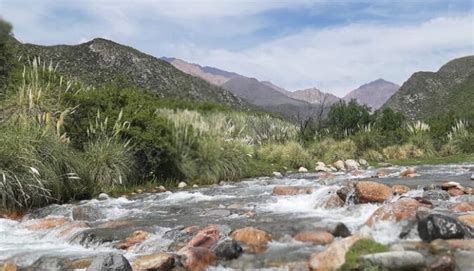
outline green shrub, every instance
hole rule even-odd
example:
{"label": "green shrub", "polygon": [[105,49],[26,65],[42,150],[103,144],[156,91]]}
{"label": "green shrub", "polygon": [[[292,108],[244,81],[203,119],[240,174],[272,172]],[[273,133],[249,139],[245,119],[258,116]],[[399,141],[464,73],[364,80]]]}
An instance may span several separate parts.
{"label": "green shrub", "polygon": [[384,158],[383,154],[376,150],[368,149],[370,150],[365,150],[362,154],[362,158],[368,161],[374,161],[379,162],[384,160]]}
{"label": "green shrub", "polygon": [[343,140],[341,141],[337,141],[331,138],[327,138],[313,144],[310,148],[314,157],[327,163],[332,163],[336,161],[342,159],[340,160],[352,159],[356,157],[357,145],[350,139]]}
{"label": "green shrub", "polygon": [[263,145],[257,149],[257,157],[260,159],[283,166],[286,166],[295,169],[301,167],[299,166],[311,167],[313,163],[310,155],[299,143],[295,142],[289,142],[285,144],[269,144]]}
{"label": "green shrub", "polygon": [[456,124],[451,127],[451,131],[449,132],[447,137],[448,139],[448,145],[450,145],[455,149],[457,153],[474,153],[474,134],[468,130],[468,122],[460,120]]}
{"label": "green shrub", "polygon": [[384,138],[379,130],[371,126],[372,125],[367,125],[354,134],[351,138],[357,146],[357,153],[360,155],[366,150],[370,149],[379,150],[383,145]]}

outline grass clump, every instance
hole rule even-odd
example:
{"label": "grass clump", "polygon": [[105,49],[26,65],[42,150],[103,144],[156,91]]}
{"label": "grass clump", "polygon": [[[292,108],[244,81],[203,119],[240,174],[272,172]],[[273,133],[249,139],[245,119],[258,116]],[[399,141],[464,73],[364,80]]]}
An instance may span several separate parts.
{"label": "grass clump", "polygon": [[310,146],[312,153],[317,159],[326,163],[332,163],[338,160],[352,159],[356,157],[357,147],[355,143],[350,139],[348,139],[337,141],[331,138],[327,138],[316,142]]}
{"label": "grass clump", "polygon": [[364,255],[375,253],[387,252],[389,250],[387,246],[381,244],[371,239],[363,239],[356,242],[349,250],[346,254],[345,257],[346,260],[344,265],[341,267],[340,271],[361,270],[370,270],[372,271],[383,270],[378,267],[364,261],[362,261],[358,258]]}
{"label": "grass clump", "polygon": [[257,149],[257,158],[276,164],[290,167],[291,168],[296,169],[302,166],[307,167],[311,167],[313,163],[313,160],[310,155],[299,143],[293,141],[285,144],[269,144],[263,145]]}

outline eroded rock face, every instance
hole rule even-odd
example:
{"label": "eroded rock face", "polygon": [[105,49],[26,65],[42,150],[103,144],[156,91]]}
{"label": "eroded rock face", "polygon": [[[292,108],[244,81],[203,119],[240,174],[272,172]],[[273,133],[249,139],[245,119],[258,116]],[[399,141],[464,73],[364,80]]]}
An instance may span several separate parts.
{"label": "eroded rock face", "polygon": [[417,226],[419,235],[422,240],[429,242],[436,239],[462,239],[466,234],[465,230],[463,226],[459,221],[454,218],[447,216],[439,214],[430,214],[425,218],[418,220],[418,224]]}
{"label": "eroded rock face", "polygon": [[132,268],[130,264],[126,258],[121,255],[112,253],[110,254],[102,255],[98,256],[93,260],[91,264],[87,269],[87,271],[132,271]]}
{"label": "eroded rock face", "polygon": [[335,241],[328,246],[326,250],[311,255],[309,261],[309,266],[311,270],[338,270],[345,262],[345,256],[347,252],[357,241],[363,238],[357,235],[354,235],[337,241]]}
{"label": "eroded rock face", "polygon": [[163,271],[170,270],[175,266],[175,260],[172,254],[161,252],[148,255],[144,255],[137,257],[133,263],[133,270],[158,270]]}
{"label": "eroded rock face", "polygon": [[411,198],[402,198],[398,200],[398,201],[384,205],[378,208],[371,216],[366,223],[369,225],[373,225],[375,223],[379,221],[388,220],[400,221],[405,220],[415,220],[417,211],[419,207],[424,206],[416,200]]}
{"label": "eroded rock face", "polygon": [[305,232],[301,232],[294,236],[294,239],[301,242],[308,242],[312,243],[316,245],[325,245],[330,243],[334,240],[334,236],[331,233],[323,231],[303,231]]}
{"label": "eroded rock face", "polygon": [[214,252],[219,259],[231,260],[234,259],[238,258],[243,252],[243,248],[239,245],[239,243],[234,240],[226,240],[222,242],[221,242],[214,248]]}
{"label": "eroded rock face", "polygon": [[249,247],[250,252],[260,252],[266,250],[267,244],[271,239],[270,235],[264,231],[251,227],[247,227],[245,228],[239,229],[231,233],[230,237],[234,240],[243,243]]}
{"label": "eroded rock face", "polygon": [[306,194],[310,194],[314,192],[314,188],[310,187],[304,187],[284,186],[275,186],[273,190],[273,194],[276,195],[295,195]]}
{"label": "eroded rock face", "polygon": [[417,270],[417,269],[425,266],[425,258],[421,253],[413,251],[392,251],[388,252],[377,253],[365,255],[360,258],[371,263],[389,270]]}
{"label": "eroded rock face", "polygon": [[185,247],[178,252],[179,257],[180,255],[182,265],[188,270],[193,271],[202,271],[207,270],[208,267],[215,264],[217,259],[216,256],[210,249],[202,247]]}
{"label": "eroded rock face", "polygon": [[392,196],[392,192],[391,188],[386,185],[380,183],[369,181],[358,181],[355,186],[355,201],[358,203],[380,203],[385,201]]}

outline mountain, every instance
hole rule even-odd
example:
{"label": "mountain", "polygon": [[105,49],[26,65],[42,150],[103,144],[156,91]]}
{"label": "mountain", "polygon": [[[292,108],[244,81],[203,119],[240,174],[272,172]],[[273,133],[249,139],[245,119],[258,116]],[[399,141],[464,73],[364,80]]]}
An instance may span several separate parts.
{"label": "mountain", "polygon": [[141,52],[135,49],[102,38],[98,38],[79,45],[66,45],[44,46],[29,44],[16,43],[19,54],[28,57],[38,56],[45,61],[57,64],[59,71],[73,78],[94,86],[104,84],[113,80],[120,76],[124,78],[131,85],[152,91],[163,98],[195,100],[225,104],[230,106],[245,107],[246,103],[226,90],[211,84],[199,78],[186,74],[172,66],[167,62]]}
{"label": "mountain", "polygon": [[289,96],[295,99],[296,99],[308,102],[312,104],[323,104],[323,102],[325,106],[333,104],[341,100],[340,99],[340,98],[332,94],[323,92],[320,90],[316,88],[308,88],[310,89],[299,90],[292,92],[289,93]]}
{"label": "mountain", "polygon": [[436,72],[415,72],[387,102],[383,107],[389,107],[405,114],[411,119],[424,119],[433,116],[451,111],[463,115],[470,114],[474,115],[474,56],[468,56],[456,59],[450,61],[444,65]]}
{"label": "mountain", "polygon": [[286,95],[286,96],[290,96],[291,92],[283,88],[276,85],[269,81],[263,81],[259,82],[277,91]]}
{"label": "mountain", "polygon": [[366,84],[365,84],[354,90],[353,90],[343,97],[344,101],[349,101],[352,99],[356,99],[359,104],[364,104],[370,107],[374,110],[379,109],[392,95],[397,92],[400,86],[394,83],[387,81],[383,79],[379,79]]}

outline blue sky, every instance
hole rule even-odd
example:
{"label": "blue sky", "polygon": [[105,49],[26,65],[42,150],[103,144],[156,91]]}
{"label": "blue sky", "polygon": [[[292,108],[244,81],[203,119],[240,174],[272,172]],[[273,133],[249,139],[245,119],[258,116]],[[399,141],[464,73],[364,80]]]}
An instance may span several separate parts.
{"label": "blue sky", "polygon": [[62,0],[0,0],[0,15],[14,24],[14,35],[23,42],[42,44],[76,44],[97,37],[104,37],[133,47],[158,57],[169,56],[181,58],[188,61],[220,68],[264,80],[268,80],[290,90],[317,87],[341,96],[360,85],[378,78],[383,78],[401,84],[414,72],[420,70],[435,70],[450,59],[474,53],[474,17],[472,0],[401,0],[397,1],[329,0],[312,1],[308,0],[145,0],[132,1],[118,0]]}

